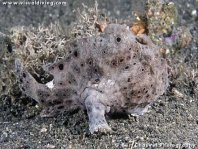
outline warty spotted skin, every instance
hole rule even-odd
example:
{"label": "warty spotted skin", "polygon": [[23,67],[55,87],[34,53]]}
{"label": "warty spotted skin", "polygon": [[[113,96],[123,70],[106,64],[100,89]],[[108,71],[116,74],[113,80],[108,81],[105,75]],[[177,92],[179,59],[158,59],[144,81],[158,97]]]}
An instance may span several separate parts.
{"label": "warty spotted skin", "polygon": [[68,53],[66,58],[55,63],[43,66],[44,70],[55,76],[53,82],[42,84],[38,83],[33,77],[23,66],[19,59],[15,61],[16,72],[22,92],[32,98],[45,107],[40,116],[46,117],[53,116],[63,112],[80,108],[86,108],[89,119],[89,129],[91,133],[98,132],[107,132],[111,130],[105,119],[105,114],[111,112],[125,112],[137,115],[143,115],[147,110],[148,106],[152,103],[161,95],[165,92],[168,86],[168,66],[165,59],[160,56],[159,47],[153,44],[151,40],[145,35],[141,35],[137,36],[132,33],[126,25],[111,24],[107,26],[104,32],[97,36],[79,39],[69,44],[66,50]]}

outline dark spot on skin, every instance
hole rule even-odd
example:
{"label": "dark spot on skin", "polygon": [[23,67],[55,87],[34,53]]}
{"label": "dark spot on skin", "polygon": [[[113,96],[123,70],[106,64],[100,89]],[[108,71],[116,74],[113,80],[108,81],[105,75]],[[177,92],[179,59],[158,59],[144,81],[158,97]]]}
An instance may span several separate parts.
{"label": "dark spot on skin", "polygon": [[100,93],[104,93],[104,91],[99,91]]}
{"label": "dark spot on skin", "polygon": [[132,79],[128,78],[127,82],[130,82],[131,80]]}
{"label": "dark spot on skin", "polygon": [[118,61],[121,63],[125,60],[122,58]]}
{"label": "dark spot on skin", "polygon": [[78,57],[78,52],[76,51],[74,51],[74,56],[77,57]]}
{"label": "dark spot on skin", "polygon": [[61,83],[60,81],[59,85],[63,85],[62,81]]}
{"label": "dark spot on skin", "polygon": [[141,98],[141,96],[137,96],[137,98]]}
{"label": "dark spot on skin", "polygon": [[68,76],[67,80],[68,78],[68,83],[71,84],[77,84],[77,82],[74,75],[70,72],[68,72]]}
{"label": "dark spot on skin", "polygon": [[141,70],[144,71],[144,69]]}
{"label": "dark spot on skin", "polygon": [[117,37],[116,40],[118,43],[121,42],[121,38],[119,37]]}
{"label": "dark spot on skin", "polygon": [[138,95],[140,92],[141,91],[138,91]]}
{"label": "dark spot on skin", "polygon": [[58,68],[59,66],[59,70],[63,70],[64,69],[64,65],[63,64],[59,64]]}
{"label": "dark spot on skin", "polygon": [[40,90],[38,90],[37,93],[38,97],[41,98],[46,98],[50,96],[50,94],[48,92]]}
{"label": "dark spot on skin", "polygon": [[22,90],[25,91],[25,90],[22,86]]}
{"label": "dark spot on skin", "polygon": [[98,71],[98,69],[95,68],[94,71],[96,74]]}
{"label": "dark spot on skin", "polygon": [[130,60],[131,58],[131,56],[127,56],[127,60]]}
{"label": "dark spot on skin", "polygon": [[52,65],[51,69],[53,70],[54,68]]}
{"label": "dark spot on skin", "polygon": [[23,77],[26,78],[26,74],[24,73],[23,72]]}
{"label": "dark spot on skin", "polygon": [[53,104],[50,100],[48,103],[49,105],[53,105]]}
{"label": "dark spot on skin", "polygon": [[63,102],[59,100],[53,100],[52,103],[56,105],[59,104],[61,104]]}
{"label": "dark spot on skin", "polygon": [[101,80],[99,79],[95,79],[95,82],[99,82]]}
{"label": "dark spot on skin", "polygon": [[62,105],[60,106],[58,106],[57,109],[63,109],[65,107]]}
{"label": "dark spot on skin", "polygon": [[74,79],[71,81],[76,82],[76,80]]}
{"label": "dark spot on skin", "polygon": [[136,53],[140,52],[139,51],[139,49],[137,48],[133,51]]}
{"label": "dark spot on skin", "polygon": [[129,52],[131,49],[132,48],[129,48]]}
{"label": "dark spot on skin", "polygon": [[152,57],[151,59],[151,56],[147,55],[142,55],[144,60],[147,62],[151,61]]}
{"label": "dark spot on skin", "polygon": [[122,88],[125,90],[128,88],[126,87]]}
{"label": "dark spot on skin", "polygon": [[104,40],[100,39],[100,43],[101,42]]}
{"label": "dark spot on skin", "polygon": [[125,68],[126,70],[129,69],[129,66],[126,66]]}
{"label": "dark spot on skin", "polygon": [[153,84],[151,84],[151,87],[153,87]]}
{"label": "dark spot on skin", "polygon": [[70,49],[69,53],[71,54],[72,52]]}
{"label": "dark spot on skin", "polygon": [[112,66],[117,66],[117,61],[116,60],[112,60],[111,63]]}
{"label": "dark spot on skin", "polygon": [[149,98],[149,95],[146,95],[146,98]]}
{"label": "dark spot on skin", "polygon": [[74,72],[79,74],[80,73],[80,69],[75,63],[73,66],[73,70]]}
{"label": "dark spot on skin", "polygon": [[41,99],[41,103],[44,103],[44,101],[45,100]]}
{"label": "dark spot on skin", "polygon": [[80,66],[83,67],[84,67],[84,64],[82,62]]}
{"label": "dark spot on skin", "polygon": [[106,54],[107,53],[105,48],[102,52],[104,54]]}
{"label": "dark spot on skin", "polygon": [[91,67],[93,65],[93,61],[90,57],[88,60],[87,58],[87,65],[88,63]]}
{"label": "dark spot on skin", "polygon": [[134,91],[132,89],[130,93],[132,96],[134,93]]}
{"label": "dark spot on skin", "polygon": [[136,63],[133,63],[133,65],[136,65]]}
{"label": "dark spot on skin", "polygon": [[23,81],[23,79],[20,79],[21,84]]}

